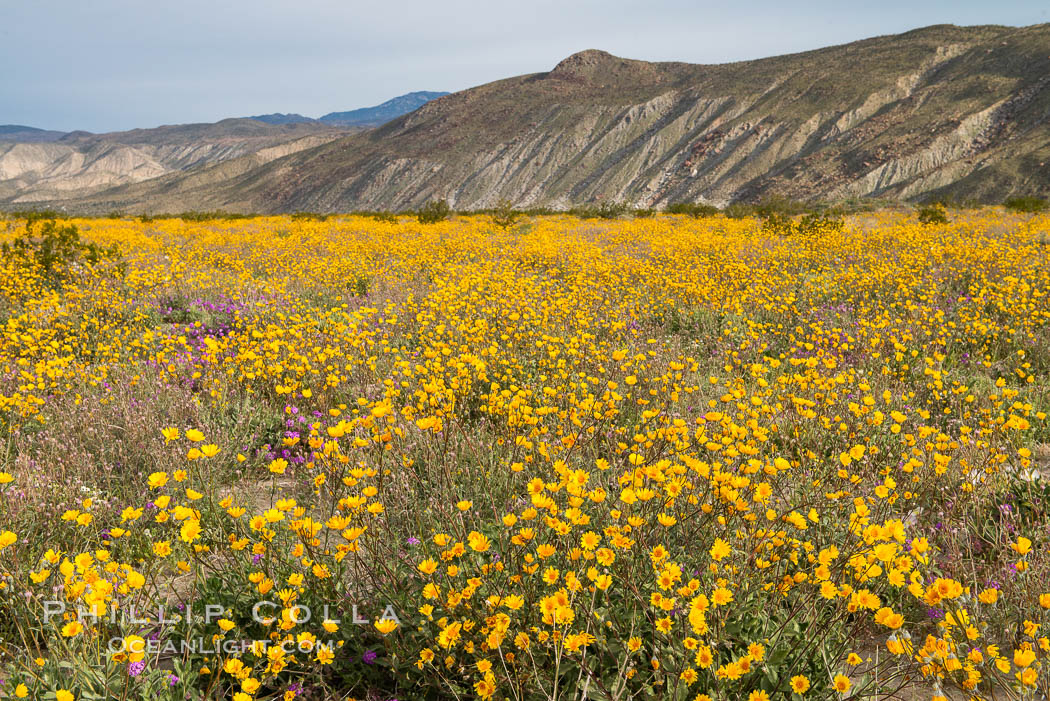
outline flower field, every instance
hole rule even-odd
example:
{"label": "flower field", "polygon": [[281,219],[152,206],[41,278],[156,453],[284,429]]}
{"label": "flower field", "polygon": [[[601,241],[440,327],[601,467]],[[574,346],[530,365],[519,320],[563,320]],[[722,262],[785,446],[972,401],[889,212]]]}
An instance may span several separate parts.
{"label": "flower field", "polygon": [[693,699],[1047,698],[1050,682],[1050,218],[987,209],[954,212],[949,224],[921,224],[910,214],[888,212],[769,226],[756,219],[667,215],[610,220],[538,215],[503,229],[483,214],[428,224],[353,216],[327,218],[0,220],[0,630],[0,698],[58,699]]}

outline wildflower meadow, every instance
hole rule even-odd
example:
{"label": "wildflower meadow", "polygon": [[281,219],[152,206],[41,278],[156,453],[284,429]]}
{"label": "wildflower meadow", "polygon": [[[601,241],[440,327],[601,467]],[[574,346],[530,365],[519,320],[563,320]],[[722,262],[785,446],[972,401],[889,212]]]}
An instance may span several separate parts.
{"label": "wildflower meadow", "polygon": [[479,213],[424,224],[413,217],[328,216],[53,219],[9,216],[0,226],[0,699],[218,699],[499,700],[1046,699],[1050,685],[1050,216],[985,207],[927,223],[904,211],[774,220],[662,214],[585,219],[567,215],[524,216],[503,222]]}

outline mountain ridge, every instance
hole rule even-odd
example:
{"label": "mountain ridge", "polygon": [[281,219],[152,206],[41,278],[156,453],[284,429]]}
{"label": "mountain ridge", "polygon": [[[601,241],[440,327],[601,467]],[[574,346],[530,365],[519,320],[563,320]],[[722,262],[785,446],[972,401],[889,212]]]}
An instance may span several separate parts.
{"label": "mountain ridge", "polygon": [[44,129],[23,125],[8,124],[6,125],[0,125],[0,142],[45,142],[58,140],[65,135],[65,132]]}
{"label": "mountain ridge", "polygon": [[321,117],[316,121],[335,126],[379,126],[393,119],[415,110],[430,101],[448,95],[448,92],[416,91],[387,100],[379,105],[342,112],[332,112]]}
{"label": "mountain ridge", "polygon": [[312,118],[296,113],[272,113],[263,115],[256,115],[245,118],[274,125],[300,123],[310,123],[318,121]]}
{"label": "mountain ridge", "polygon": [[828,200],[857,198],[922,199],[941,195],[996,200],[1012,194],[1048,194],[1050,179],[1044,164],[1050,160],[1050,23],[1026,27],[937,25],[794,54],[721,64],[637,61],[590,48],[565,58],[548,71],[511,77],[444,96],[372,130],[345,135],[241,171],[202,188],[174,177],[159,194],[143,186],[120,186],[70,203],[85,210],[113,208],[165,211],[176,207],[254,212],[323,211],[414,208],[432,199],[444,199],[461,209],[485,208],[505,198],[519,206],[567,207],[610,200],[638,207],[662,207],[677,200],[722,204],[774,196]]}
{"label": "mountain ridge", "polygon": [[[218,169],[215,173],[234,173],[247,164],[258,166],[276,158],[367,128],[366,123],[379,123],[414,105],[420,96],[433,93],[409,93],[372,108],[363,108],[357,112],[368,117],[355,123],[334,124],[292,113],[278,113],[241,118],[228,118],[211,123],[174,124],[97,134],[85,131],[60,132],[21,125],[0,125],[0,202],[10,206],[81,199],[112,187],[129,186],[178,173],[189,173],[190,183],[199,180],[195,170],[218,165],[233,159],[237,164]],[[399,100],[409,96],[408,104]]]}
{"label": "mountain ridge", "polygon": [[429,101],[450,94],[446,92],[424,91],[414,91],[390,99],[378,105],[339,112],[330,112],[318,118],[306,117],[297,113],[276,113],[252,116],[246,118],[273,124],[308,123],[318,123],[341,127],[375,127],[418,108]]}

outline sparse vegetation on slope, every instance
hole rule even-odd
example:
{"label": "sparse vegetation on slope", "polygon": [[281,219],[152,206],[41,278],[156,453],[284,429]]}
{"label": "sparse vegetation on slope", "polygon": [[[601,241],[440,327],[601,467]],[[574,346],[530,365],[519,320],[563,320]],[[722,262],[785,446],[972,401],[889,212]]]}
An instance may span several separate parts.
{"label": "sparse vegetation on slope", "polygon": [[204,188],[175,178],[160,188],[122,187],[77,203],[75,207],[130,210],[234,209],[259,212],[296,211],[415,210],[434,198],[447,198],[455,210],[489,209],[504,198],[520,209],[594,207],[610,202],[641,210],[660,209],[674,203],[753,204],[773,197],[830,202],[865,199],[922,201],[938,198],[1000,203],[1007,197],[1050,195],[1050,123],[1050,24],[1020,28],[935,26],[792,55],[714,66],[634,61],[591,50],[566,58],[549,72],[510,78],[442,97],[371,132],[357,134],[233,174]]}

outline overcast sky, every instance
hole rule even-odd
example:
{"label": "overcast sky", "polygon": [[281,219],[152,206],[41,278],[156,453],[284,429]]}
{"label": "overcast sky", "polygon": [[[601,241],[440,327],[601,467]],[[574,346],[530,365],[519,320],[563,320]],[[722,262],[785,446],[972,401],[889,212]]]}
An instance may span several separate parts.
{"label": "overcast sky", "polygon": [[835,0],[814,0],[792,7],[781,0],[754,0],[712,3],[671,0],[544,0],[467,2],[463,0],[113,0],[0,0],[0,122],[63,130],[107,131],[275,112],[297,112],[310,117],[375,104],[413,90],[458,90],[504,77],[548,70],[564,57],[582,49],[597,48],[629,58],[715,63],[795,52],[938,23],[1025,25],[1050,22],[1049,0],[882,0],[860,6]]}

